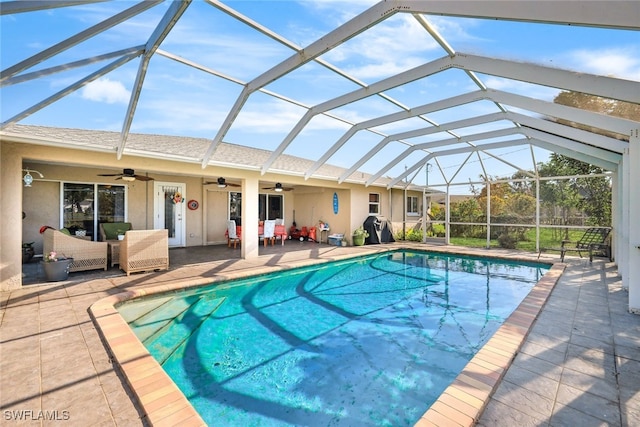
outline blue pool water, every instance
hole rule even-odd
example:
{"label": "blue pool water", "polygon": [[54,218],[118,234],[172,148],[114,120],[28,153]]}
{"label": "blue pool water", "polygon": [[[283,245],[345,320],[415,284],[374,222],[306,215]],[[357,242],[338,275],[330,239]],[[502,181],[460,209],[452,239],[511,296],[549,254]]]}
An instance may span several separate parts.
{"label": "blue pool water", "polygon": [[413,425],[517,306],[549,267],[542,264],[519,264],[493,259],[473,258],[421,252],[395,251],[389,253],[214,285],[188,292],[143,299],[121,305],[119,310],[141,340],[209,425],[224,426]]}

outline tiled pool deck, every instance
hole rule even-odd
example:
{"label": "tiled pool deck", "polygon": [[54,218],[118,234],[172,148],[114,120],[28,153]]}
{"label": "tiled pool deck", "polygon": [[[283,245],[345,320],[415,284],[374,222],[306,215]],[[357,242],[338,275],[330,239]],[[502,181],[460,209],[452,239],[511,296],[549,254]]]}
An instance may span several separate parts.
{"label": "tiled pool deck", "polygon": [[[19,290],[0,293],[0,403],[3,425],[47,425],[58,424],[87,426],[178,425],[204,425],[202,421],[113,310],[113,302],[128,295],[143,294],[154,288],[171,289],[310,263],[321,262],[384,249],[392,245],[339,248],[325,245],[291,243],[282,248],[269,248],[257,259],[249,261],[239,259],[233,249],[192,248],[171,251],[170,271],[127,276],[115,269],[87,274],[72,274],[67,282],[28,285]],[[556,265],[466,368],[417,424],[421,426],[441,425],[523,426],[596,425],[625,426],[640,425],[640,317],[626,312],[628,294],[622,289],[614,266],[600,259],[591,264],[586,259],[566,257],[566,265]],[[419,248],[526,259],[526,254],[507,251],[419,246]],[[542,256],[544,260],[558,260],[557,255]],[[110,344],[108,351],[101,337]]]}

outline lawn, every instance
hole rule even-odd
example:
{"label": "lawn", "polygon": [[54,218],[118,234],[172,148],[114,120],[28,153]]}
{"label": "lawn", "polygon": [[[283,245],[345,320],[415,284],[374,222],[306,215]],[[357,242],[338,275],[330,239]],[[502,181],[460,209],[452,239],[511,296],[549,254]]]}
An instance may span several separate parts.
{"label": "lawn", "polygon": [[[559,248],[562,242],[566,237],[564,230],[556,229],[540,228],[540,248]],[[535,236],[535,228],[531,228],[525,235],[525,240],[518,241],[516,245],[516,249],[532,252],[536,252]],[[451,237],[451,244],[470,247],[486,247],[486,239],[481,238]],[[583,230],[572,230],[569,231],[567,240],[576,241],[584,234]],[[490,241],[490,247],[500,248],[500,246],[496,238]]]}

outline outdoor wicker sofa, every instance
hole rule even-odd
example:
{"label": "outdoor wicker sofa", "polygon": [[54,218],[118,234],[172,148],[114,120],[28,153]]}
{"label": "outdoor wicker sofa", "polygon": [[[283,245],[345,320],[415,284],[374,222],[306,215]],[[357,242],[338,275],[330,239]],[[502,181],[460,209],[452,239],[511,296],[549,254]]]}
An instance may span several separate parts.
{"label": "outdoor wicker sofa", "polygon": [[169,264],[168,239],[168,229],[160,229],[158,230],[130,230],[125,233],[124,239],[120,242],[119,261],[119,267],[129,275],[133,272],[147,271],[159,269],[167,271]]}
{"label": "outdoor wicker sofa", "polygon": [[97,269],[102,269],[107,270],[107,260],[108,246],[106,242],[95,242],[81,239],[61,232],[53,229],[46,229],[43,233],[43,250],[45,255],[53,251],[59,255],[68,258],[73,258],[69,271],[73,272]]}

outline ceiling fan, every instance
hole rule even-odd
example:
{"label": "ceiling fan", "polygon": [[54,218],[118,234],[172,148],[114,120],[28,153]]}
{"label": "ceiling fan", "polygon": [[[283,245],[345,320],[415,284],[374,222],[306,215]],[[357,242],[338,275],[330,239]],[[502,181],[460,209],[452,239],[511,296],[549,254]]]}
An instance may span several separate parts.
{"label": "ceiling fan", "polygon": [[110,174],[98,174],[98,176],[111,176],[118,177],[115,179],[121,179],[129,182],[137,180],[144,181],[150,181],[155,179],[153,178],[142,175],[136,175],[134,169],[124,168],[122,173]]}
{"label": "ceiling fan", "polygon": [[219,177],[216,182],[209,182],[207,181],[203,182],[203,185],[216,184],[220,188],[224,188],[228,186],[231,187],[241,187],[241,184],[227,183],[224,177]]}
{"label": "ceiling fan", "polygon": [[275,186],[271,187],[264,187],[261,189],[266,190],[272,190],[278,192],[286,191],[290,191],[294,189],[291,187],[283,187],[281,183],[276,183]]}

